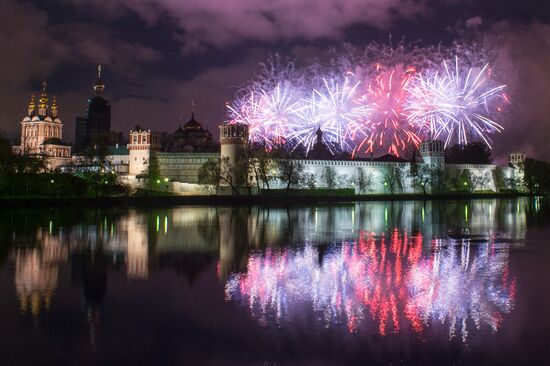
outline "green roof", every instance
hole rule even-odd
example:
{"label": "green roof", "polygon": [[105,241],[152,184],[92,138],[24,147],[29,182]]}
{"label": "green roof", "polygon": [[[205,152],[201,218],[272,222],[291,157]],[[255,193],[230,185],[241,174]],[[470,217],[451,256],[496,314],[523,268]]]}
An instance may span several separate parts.
{"label": "green roof", "polygon": [[126,145],[124,144],[119,144],[118,147],[116,145],[108,147],[108,155],[129,155],[129,152]]}

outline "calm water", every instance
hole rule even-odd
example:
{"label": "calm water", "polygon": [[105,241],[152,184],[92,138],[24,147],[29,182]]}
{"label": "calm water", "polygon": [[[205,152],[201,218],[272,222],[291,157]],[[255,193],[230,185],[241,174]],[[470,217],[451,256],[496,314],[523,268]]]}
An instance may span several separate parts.
{"label": "calm water", "polygon": [[0,365],[126,364],[275,365],[381,364],[547,364],[550,353],[550,204],[542,199],[434,202],[383,202],[268,209],[256,207],[201,207],[98,209],[0,210]]}

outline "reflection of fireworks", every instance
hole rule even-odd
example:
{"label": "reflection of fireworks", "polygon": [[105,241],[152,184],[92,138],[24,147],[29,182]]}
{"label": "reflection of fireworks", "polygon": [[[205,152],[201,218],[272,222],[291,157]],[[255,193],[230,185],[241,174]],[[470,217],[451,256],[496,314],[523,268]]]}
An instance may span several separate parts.
{"label": "reflection of fireworks", "polygon": [[449,325],[449,335],[451,339],[456,333],[459,326],[464,342],[468,333],[467,320],[471,319],[478,330],[482,324],[488,325],[496,332],[502,320],[502,314],[507,314],[512,310],[515,296],[515,280],[508,284],[508,252],[483,245],[474,250],[467,244],[463,245],[436,251],[429,260],[420,261],[417,266],[412,266],[408,283],[411,295],[409,303],[410,311],[418,314],[423,320],[431,319]]}
{"label": "reflection of fireworks", "polygon": [[432,139],[444,139],[446,146],[453,141],[464,145],[471,139],[480,139],[490,146],[490,134],[501,131],[503,127],[493,120],[491,116],[500,111],[501,106],[494,106],[497,100],[508,101],[503,92],[505,85],[492,85],[489,76],[490,72],[487,64],[480,69],[468,68],[464,72],[459,66],[458,58],[455,58],[454,67],[450,66],[447,62],[443,62],[443,70],[438,71],[419,76],[409,89],[413,97],[408,101],[406,109],[408,113],[410,121],[421,129],[427,130]]}
{"label": "reflection of fireworks", "polygon": [[367,152],[373,152],[375,148],[387,148],[388,152],[397,156],[411,144],[417,147],[420,142],[420,138],[415,132],[415,128],[409,122],[403,108],[408,95],[408,87],[413,79],[415,68],[409,67],[405,71],[403,65],[398,65],[392,68],[387,69],[377,65],[377,74],[369,84],[364,95],[360,98],[361,102],[373,109],[366,122],[370,132],[354,149],[361,151],[365,145]]}
{"label": "reflection of fireworks", "polygon": [[478,329],[484,323],[497,330],[504,315],[512,311],[515,294],[515,282],[508,279],[508,255],[506,250],[482,245],[476,252],[465,246],[458,250],[453,247],[434,252],[430,258],[422,258],[422,236],[401,235],[395,230],[387,241],[383,236],[378,242],[372,234],[362,235],[358,243],[345,243],[326,254],[320,263],[318,251],[308,243],[302,250],[286,249],[278,252],[267,250],[265,254],[253,253],[249,259],[247,273],[232,275],[226,284],[226,299],[231,300],[240,300],[247,303],[253,316],[265,321],[271,317],[281,320],[289,320],[308,305],[324,325],[345,323],[350,331],[354,331],[374,320],[378,334],[385,335],[389,331],[398,333],[406,321],[416,332],[420,332],[431,322],[439,322],[448,326],[451,337],[460,332],[464,341],[467,335],[466,322],[470,318]]}

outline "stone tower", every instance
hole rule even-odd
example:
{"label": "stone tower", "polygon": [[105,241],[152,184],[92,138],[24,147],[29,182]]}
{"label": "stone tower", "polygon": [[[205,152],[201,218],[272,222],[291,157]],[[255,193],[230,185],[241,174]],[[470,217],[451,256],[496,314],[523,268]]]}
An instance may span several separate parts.
{"label": "stone tower", "polygon": [[422,157],[424,163],[429,164],[433,167],[444,168],[445,162],[444,145],[442,141],[434,140],[429,140],[421,143],[420,148],[420,153]]}
{"label": "stone tower", "polygon": [[249,132],[249,126],[241,123],[236,123],[234,124],[222,124],[220,127],[220,138],[221,150],[220,155],[221,159],[228,158],[230,166],[233,166],[238,159],[243,149],[248,142]]}
{"label": "stone tower", "polygon": [[160,136],[150,130],[145,131],[138,128],[135,130],[130,130],[130,138],[128,146],[129,154],[129,175],[137,175],[145,173],[148,166],[151,153],[151,151],[159,151],[161,146]]}

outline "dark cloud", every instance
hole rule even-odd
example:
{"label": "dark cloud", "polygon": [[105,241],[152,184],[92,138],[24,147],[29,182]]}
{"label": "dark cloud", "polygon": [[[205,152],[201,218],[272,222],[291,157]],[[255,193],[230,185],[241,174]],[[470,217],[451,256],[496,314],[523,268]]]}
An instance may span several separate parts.
{"label": "dark cloud", "polygon": [[79,4],[88,3],[100,12],[123,16],[128,11],[134,12],[150,24],[166,19],[171,20],[176,27],[176,39],[182,42],[182,48],[185,53],[202,50],[208,45],[227,47],[248,40],[272,41],[297,38],[308,39],[341,37],[346,28],[357,23],[366,24],[378,28],[387,29],[395,19],[413,17],[425,11],[422,0],[273,0],[269,1],[247,0],[91,0],[67,0]]}
{"label": "dark cloud", "polygon": [[501,156],[512,150],[525,151],[528,155],[538,157],[550,161],[550,24],[535,23],[528,25],[507,21],[502,21],[492,26],[490,33],[490,47],[496,52],[495,65],[501,79],[505,80],[508,85],[512,103],[508,107],[508,113],[504,125],[505,129],[503,133],[494,137],[495,143],[495,155]]}
{"label": "dark cloud", "polygon": [[[3,105],[7,106],[0,121],[0,129],[13,133],[19,127],[17,123],[22,118],[31,93],[35,93],[39,90],[40,80],[47,79],[67,65],[89,65],[92,71],[92,65],[104,64],[114,72],[134,78],[139,72],[141,65],[161,60],[162,56],[158,51],[137,43],[127,42],[113,37],[109,29],[99,24],[75,23],[52,24],[47,12],[29,3],[21,3],[15,0],[3,0],[0,4],[0,49],[4,50],[0,65],[0,99]],[[50,90],[58,95],[61,107],[71,112],[69,121],[65,120],[68,125],[68,136],[71,141],[76,105],[81,106],[83,112],[85,100],[90,93],[83,90],[84,84],[75,90],[60,92],[61,87],[50,84]],[[75,76],[64,74],[64,78],[71,79]],[[75,105],[71,102],[77,102],[77,94],[81,102]]]}

